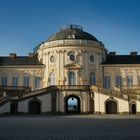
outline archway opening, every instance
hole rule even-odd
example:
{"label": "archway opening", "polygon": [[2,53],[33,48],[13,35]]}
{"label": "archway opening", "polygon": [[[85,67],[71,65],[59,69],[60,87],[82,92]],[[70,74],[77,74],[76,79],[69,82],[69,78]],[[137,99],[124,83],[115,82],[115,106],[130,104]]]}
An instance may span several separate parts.
{"label": "archway opening", "polygon": [[70,95],[72,96],[68,96],[65,101],[65,107],[66,113],[73,114],[80,113],[80,98],[74,95]]}
{"label": "archway opening", "polygon": [[106,114],[117,114],[117,103],[115,101],[111,100],[110,100],[106,102]]}
{"label": "archway opening", "polygon": [[29,114],[40,114],[41,110],[40,107],[41,109],[41,104],[39,100],[34,99],[30,101],[29,104]]}
{"label": "archway opening", "polygon": [[136,104],[132,104],[132,114],[136,114]]}

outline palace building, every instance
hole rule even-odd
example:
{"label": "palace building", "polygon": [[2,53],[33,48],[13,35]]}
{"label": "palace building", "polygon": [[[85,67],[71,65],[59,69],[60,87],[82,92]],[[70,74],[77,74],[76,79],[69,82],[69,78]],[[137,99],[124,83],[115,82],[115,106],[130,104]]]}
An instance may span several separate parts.
{"label": "palace building", "polygon": [[12,52],[9,56],[0,57],[0,114],[10,113],[15,114],[70,114],[76,113],[83,114],[136,114],[140,113],[140,56],[136,52],[132,52],[128,55],[118,55],[114,52],[110,52],[105,48],[104,44],[92,35],[84,31],[82,26],[70,25],[49,37],[47,41],[43,42],[34,49],[34,53],[31,53],[27,56],[19,56]]}

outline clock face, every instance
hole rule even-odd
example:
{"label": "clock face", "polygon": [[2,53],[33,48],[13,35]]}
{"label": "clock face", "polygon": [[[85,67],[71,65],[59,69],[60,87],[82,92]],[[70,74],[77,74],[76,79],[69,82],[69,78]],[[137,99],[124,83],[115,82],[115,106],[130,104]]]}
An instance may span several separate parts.
{"label": "clock face", "polygon": [[56,61],[56,58],[53,54],[50,58],[50,62],[53,63]]}

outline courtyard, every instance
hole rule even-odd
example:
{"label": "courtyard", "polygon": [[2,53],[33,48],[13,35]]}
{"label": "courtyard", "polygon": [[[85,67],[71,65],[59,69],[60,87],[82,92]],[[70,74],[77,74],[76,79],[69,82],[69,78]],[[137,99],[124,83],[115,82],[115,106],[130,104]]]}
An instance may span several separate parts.
{"label": "courtyard", "polygon": [[115,115],[103,115],[97,116],[91,115],[87,115],[59,116],[45,116],[47,115],[37,116],[28,115],[26,116],[4,116],[0,117],[0,140],[139,140],[140,138],[140,118],[139,116]]}

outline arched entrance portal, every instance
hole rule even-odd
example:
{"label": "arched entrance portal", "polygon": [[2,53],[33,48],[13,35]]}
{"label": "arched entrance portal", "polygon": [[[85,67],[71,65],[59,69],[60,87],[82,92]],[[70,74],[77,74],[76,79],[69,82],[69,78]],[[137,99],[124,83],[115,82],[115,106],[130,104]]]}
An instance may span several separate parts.
{"label": "arched entrance portal", "polygon": [[106,114],[117,114],[117,104],[114,100],[110,100],[106,102]]}
{"label": "arched entrance portal", "polygon": [[132,104],[132,114],[136,114],[136,104]]}
{"label": "arched entrance portal", "polygon": [[41,110],[40,107],[41,109],[41,104],[39,100],[35,99],[31,99],[33,100],[29,101],[29,114],[40,114]]}
{"label": "arched entrance portal", "polygon": [[80,98],[79,97],[74,95],[71,95],[67,97],[65,101],[65,109],[66,113],[74,114],[79,113],[80,113]]}

